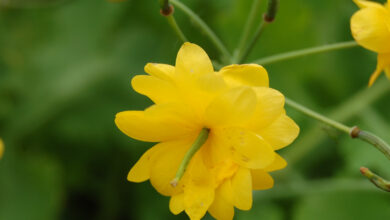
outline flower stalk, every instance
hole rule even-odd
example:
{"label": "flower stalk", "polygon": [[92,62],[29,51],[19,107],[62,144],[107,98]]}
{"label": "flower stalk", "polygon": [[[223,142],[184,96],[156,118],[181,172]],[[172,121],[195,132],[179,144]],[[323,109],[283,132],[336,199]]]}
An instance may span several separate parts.
{"label": "flower stalk", "polygon": [[184,174],[189,164],[189,163],[195,154],[207,140],[209,133],[209,129],[207,128],[203,128],[199,134],[199,135],[195,141],[185,155],[179,167],[175,177],[171,182],[172,187],[176,187],[178,183]]}
{"label": "flower stalk", "polygon": [[192,10],[182,3],[176,0],[171,0],[170,2],[175,6],[184,12],[187,16],[191,18],[198,27],[202,30],[215,46],[221,53],[223,57],[222,60],[226,63],[230,63],[231,59],[231,56],[225,45],[222,42],[207,24],[195,13]]}
{"label": "flower stalk", "polygon": [[253,38],[252,39],[249,44],[248,47],[246,47],[245,51],[241,51],[238,56],[237,63],[241,63],[246,60],[256,44],[258,40],[268,25],[269,24],[273,22],[276,16],[277,10],[278,10],[279,0],[269,0],[268,3],[267,11],[264,15],[262,21],[257,28]]}
{"label": "flower stalk", "polygon": [[[309,116],[330,126],[346,133],[352,138],[357,138],[370,144],[376,148],[380,151],[390,160],[390,146],[383,140],[374,134],[367,131],[360,130],[357,126],[349,127],[339,122],[335,121],[320,114],[303,106],[288,98],[286,98],[286,104],[291,107]],[[390,192],[390,182],[386,181],[381,177],[373,173],[367,168],[361,168],[361,173],[365,176],[379,188]]]}
{"label": "flower stalk", "polygon": [[265,65],[282,61],[301,57],[321,53],[337,50],[350,48],[358,46],[358,44],[354,41],[346,41],[348,42],[343,42],[326,45],[309,48],[305,49],[288,52],[270,56],[269,57],[261,58],[252,62],[252,63],[256,63],[261,65]]}
{"label": "flower stalk", "polygon": [[166,17],[169,24],[175,32],[180,39],[181,39],[183,43],[188,41],[188,40],[178,25],[173,15],[174,9],[174,7],[170,4],[169,0],[160,0],[160,13],[165,17]]}
{"label": "flower stalk", "polygon": [[379,176],[371,171],[367,168],[365,167],[361,167],[360,170],[362,174],[366,177],[376,186],[381,189],[385,191],[390,192],[390,181],[388,181]]}
{"label": "flower stalk", "polygon": [[244,28],[243,33],[240,40],[239,45],[234,55],[234,60],[238,60],[237,59],[240,53],[242,53],[242,49],[243,49],[250,36],[251,31],[255,23],[256,18],[258,15],[258,13],[260,5],[261,0],[254,0],[251,7],[251,11],[250,12]]}

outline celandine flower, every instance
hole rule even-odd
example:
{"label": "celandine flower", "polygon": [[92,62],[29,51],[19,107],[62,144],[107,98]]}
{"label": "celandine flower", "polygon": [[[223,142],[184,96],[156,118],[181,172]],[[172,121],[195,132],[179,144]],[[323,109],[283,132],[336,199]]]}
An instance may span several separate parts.
{"label": "celandine flower", "polygon": [[390,9],[389,0],[386,5],[382,5],[378,3],[362,0],[353,0],[361,9],[352,16],[351,21],[351,26],[352,34],[355,40],[362,46],[377,53],[378,53],[378,57],[377,66],[375,71],[370,78],[369,85],[371,86],[375,81],[382,71],[385,71],[387,77],[390,78]]}
{"label": "celandine flower", "polygon": [[[200,46],[186,42],[177,54],[176,66],[148,63],[144,69],[149,75],[137,75],[132,80],[132,86],[139,93],[147,96],[156,104],[143,111],[126,111],[117,114],[115,121],[121,131],[132,138],[143,141],[159,143],[145,152],[128,174],[128,180],[134,182],[150,181],[154,188],[163,195],[171,197],[169,206],[172,213],[177,214],[185,211],[191,219],[201,219],[207,211],[217,219],[233,219],[235,207],[242,210],[250,210],[252,203],[252,190],[261,190],[273,187],[273,180],[268,172],[284,168],[287,164],[275,151],[288,145],[298,136],[299,128],[286,114],[284,108],[284,96],[276,90],[269,88],[268,75],[263,67],[255,64],[243,65],[232,65],[225,67],[218,72],[214,72],[210,59]],[[197,138],[205,130],[209,132],[207,140],[191,159],[183,176],[177,184],[170,184],[174,179],[186,153]]]}

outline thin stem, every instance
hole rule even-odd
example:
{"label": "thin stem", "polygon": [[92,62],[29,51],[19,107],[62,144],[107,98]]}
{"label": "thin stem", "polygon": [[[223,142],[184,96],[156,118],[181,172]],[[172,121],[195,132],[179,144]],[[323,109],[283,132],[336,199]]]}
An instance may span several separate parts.
{"label": "thin stem", "polygon": [[[390,160],[390,146],[384,141],[376,135],[369,132],[360,130],[357,126],[353,127],[352,128],[333,120],[315,112],[287,98],[286,99],[286,104],[295,109],[303,113],[332,127],[344,132],[348,134],[353,138],[357,138],[370,144],[376,148],[380,151]],[[381,177],[373,173],[367,168],[361,168],[361,172],[373,183],[379,188],[386,191],[390,191],[390,182],[386,181]]]}
{"label": "thin stem", "polygon": [[376,186],[381,189],[385,191],[390,192],[390,182],[384,179],[378,175],[374,173],[367,168],[363,167],[361,167],[360,170],[362,174],[366,177]]}
{"label": "thin stem", "polygon": [[242,54],[243,55],[239,55],[238,59],[238,63],[241,63],[246,60],[249,55],[253,49],[256,44],[258,40],[262,34],[265,28],[269,23],[264,21],[262,21],[259,25],[254,36],[254,37],[249,44],[249,45],[246,49]]}
{"label": "thin stem", "polygon": [[238,48],[237,48],[234,60],[237,60],[238,56],[240,56],[242,53],[245,47],[245,43],[248,41],[251,30],[254,25],[254,23],[258,14],[258,10],[260,5],[261,0],[254,0],[251,7],[251,11],[250,12],[241,37]]}
{"label": "thin stem", "polygon": [[352,129],[352,128],[345,125],[341,123],[324,116],[312,110],[305,107],[286,97],[285,100],[287,105],[303,113],[308,116],[313,118],[337,129],[344,132],[349,134]]}
{"label": "thin stem", "polygon": [[176,187],[178,183],[184,174],[187,168],[190,161],[193,157],[195,154],[207,140],[209,133],[209,129],[205,128],[203,128],[199,134],[199,135],[191,147],[187,152],[184,157],[180,165],[175,177],[171,182],[172,187]]}
{"label": "thin stem", "polygon": [[176,0],[171,0],[171,3],[175,6],[180,9],[196,23],[204,32],[210,39],[221,53],[223,57],[224,62],[229,63],[231,59],[231,56],[229,52],[222,42],[206,23],[196,14],[189,8],[187,6],[180,2]]}
{"label": "thin stem", "polygon": [[351,136],[354,138],[358,138],[372,145],[380,151],[390,160],[390,146],[383,140],[379,137],[374,134],[367,131],[363,131],[361,130],[357,127],[355,127],[351,132]]}
{"label": "thin stem", "polygon": [[241,63],[246,60],[249,55],[253,49],[264,30],[268,25],[269,24],[273,22],[276,16],[279,4],[279,0],[268,0],[268,4],[266,13],[264,14],[262,22],[261,22],[256,30],[256,31],[253,38],[249,44],[245,49],[245,51],[241,50],[239,54],[237,59],[238,63]]}
{"label": "thin stem", "polygon": [[183,42],[187,42],[188,41],[186,37],[178,25],[174,17],[173,18],[173,14],[169,14],[171,15],[166,16],[168,22],[177,35]]}
{"label": "thin stem", "polygon": [[252,62],[253,63],[257,63],[263,65],[265,65],[277,62],[300,57],[322,53],[337,50],[350,48],[358,46],[358,44],[354,41],[350,41],[346,42],[343,42],[326,45],[315,47],[299,50],[284,53],[270,56],[269,57],[261,58]]}

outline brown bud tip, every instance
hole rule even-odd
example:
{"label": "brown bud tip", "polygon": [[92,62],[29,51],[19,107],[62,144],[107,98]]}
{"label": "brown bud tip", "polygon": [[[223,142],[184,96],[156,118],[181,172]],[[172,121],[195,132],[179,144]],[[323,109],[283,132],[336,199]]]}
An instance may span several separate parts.
{"label": "brown bud tip", "polygon": [[350,136],[353,138],[355,138],[359,137],[359,135],[361,131],[359,127],[358,126],[354,126],[351,130],[350,132]]}
{"label": "brown bud tip", "polygon": [[172,5],[168,5],[168,7],[162,8],[160,11],[161,15],[166,16],[167,16],[171,15],[174,11],[174,7]]}
{"label": "brown bud tip", "polygon": [[367,173],[368,169],[369,168],[363,167],[361,167],[360,170],[360,172],[364,175]]}
{"label": "brown bud tip", "polygon": [[275,19],[275,17],[272,17],[267,14],[264,14],[263,17],[264,21],[268,23],[272,23]]}

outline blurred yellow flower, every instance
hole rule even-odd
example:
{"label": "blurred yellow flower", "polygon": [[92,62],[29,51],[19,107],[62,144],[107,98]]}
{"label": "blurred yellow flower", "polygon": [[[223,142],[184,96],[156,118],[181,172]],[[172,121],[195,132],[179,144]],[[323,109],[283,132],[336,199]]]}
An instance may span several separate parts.
{"label": "blurred yellow flower", "polygon": [[1,138],[0,139],[0,158],[2,158],[4,151],[4,144]]}
{"label": "blurred yellow flower", "polygon": [[[150,63],[145,66],[145,70],[149,75],[138,75],[131,80],[134,90],[150,98],[156,104],[143,111],[127,111],[118,113],[115,120],[117,126],[123,133],[137,140],[159,143],[145,152],[138,162],[133,166],[128,175],[128,180],[134,182],[150,181],[154,188],[163,195],[171,197],[169,206],[172,213],[177,214],[185,211],[191,219],[201,219],[207,211],[217,219],[233,219],[235,207],[242,210],[249,210],[252,205],[252,190],[263,190],[273,187],[273,180],[268,172],[284,168],[288,163],[274,151],[289,145],[297,136],[300,128],[286,115],[284,108],[284,96],[276,90],[269,88],[268,75],[263,67],[255,64],[241,65],[230,65],[215,73],[208,55],[196,44],[185,43],[178,53],[175,66]],[[176,187],[170,185],[186,153],[203,128],[209,128],[208,139],[191,160],[183,176]]]}
{"label": "blurred yellow flower", "polygon": [[364,0],[353,0],[360,8],[351,18],[351,28],[352,34],[355,40],[362,46],[374,52],[378,53],[378,57],[377,66],[375,71],[370,78],[369,85],[370,87],[373,84],[382,71],[385,71],[387,77],[390,78],[390,7],[389,0],[387,4],[383,5],[377,3]]}

